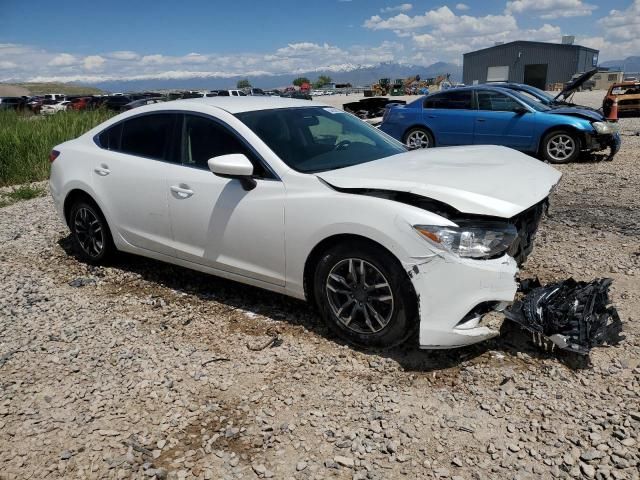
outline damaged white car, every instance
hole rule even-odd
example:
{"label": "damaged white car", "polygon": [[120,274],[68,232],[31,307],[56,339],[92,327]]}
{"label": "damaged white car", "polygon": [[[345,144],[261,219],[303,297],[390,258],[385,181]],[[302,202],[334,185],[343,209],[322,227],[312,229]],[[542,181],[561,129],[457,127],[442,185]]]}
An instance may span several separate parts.
{"label": "damaged white car", "polygon": [[117,116],[76,139],[57,146],[51,154],[51,191],[59,214],[71,230],[74,246],[85,261],[101,263],[118,250],[138,254],[315,302],[328,325],[344,339],[363,346],[388,347],[403,342],[418,330],[421,348],[454,348],[490,338],[498,333],[482,324],[483,315],[514,300],[518,264],[526,259],[550,192],[560,178],[560,172],[526,155],[504,147],[476,146],[413,151],[352,115],[318,103],[268,97],[186,99],[146,106]]}

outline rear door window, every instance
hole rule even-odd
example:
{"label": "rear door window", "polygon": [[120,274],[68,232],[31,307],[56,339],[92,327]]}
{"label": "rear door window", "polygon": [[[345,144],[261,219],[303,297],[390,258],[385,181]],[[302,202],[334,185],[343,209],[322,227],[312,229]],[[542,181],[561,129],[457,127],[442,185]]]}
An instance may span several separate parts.
{"label": "rear door window", "polygon": [[468,110],[472,109],[472,93],[469,89],[464,91],[451,91],[428,96],[425,100],[424,108],[445,109],[457,109]]}
{"label": "rear door window", "polygon": [[107,129],[98,135],[98,142],[100,147],[105,149],[156,160],[169,161],[177,161],[179,157],[176,152],[176,142],[174,138],[174,132],[179,115],[168,113],[161,113],[157,114],[143,115],[122,122]]}
{"label": "rear door window", "polygon": [[123,122],[123,128],[121,138],[120,152],[157,160],[169,160],[171,143],[174,126],[177,116],[176,114],[160,114],[142,115]]}

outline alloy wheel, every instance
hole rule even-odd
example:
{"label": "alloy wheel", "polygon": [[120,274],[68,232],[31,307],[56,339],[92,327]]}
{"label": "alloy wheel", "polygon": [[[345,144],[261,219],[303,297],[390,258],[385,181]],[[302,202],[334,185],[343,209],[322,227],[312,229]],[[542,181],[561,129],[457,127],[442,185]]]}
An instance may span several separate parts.
{"label": "alloy wheel", "polygon": [[101,222],[95,213],[88,208],[82,207],[77,210],[74,220],[75,233],[79,244],[83,251],[92,258],[96,258],[103,252],[105,244],[104,237],[104,233]]}
{"label": "alloy wheel", "polygon": [[325,289],[330,308],[335,316],[344,326],[353,331],[362,334],[371,334],[379,332],[385,328],[391,320],[394,310],[394,297],[389,281],[375,266],[364,260],[356,258],[347,258],[337,263],[331,270],[326,280]]}
{"label": "alloy wheel", "polygon": [[574,139],[570,136],[562,133],[552,136],[547,143],[547,152],[550,158],[556,161],[561,162],[566,160],[574,154],[576,147]]}
{"label": "alloy wheel", "polygon": [[421,130],[415,130],[408,135],[406,139],[406,145],[411,149],[426,148],[430,148],[430,141],[429,137],[427,133]]}

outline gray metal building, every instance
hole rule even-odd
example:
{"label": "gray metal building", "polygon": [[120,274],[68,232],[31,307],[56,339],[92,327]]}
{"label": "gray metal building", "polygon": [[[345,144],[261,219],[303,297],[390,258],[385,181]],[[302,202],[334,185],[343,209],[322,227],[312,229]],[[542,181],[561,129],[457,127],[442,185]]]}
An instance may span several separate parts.
{"label": "gray metal building", "polygon": [[[599,51],[594,49],[568,43],[563,44],[525,41],[515,41],[463,54],[463,82],[468,85],[496,81],[508,81],[528,84],[545,90],[550,84],[567,82],[576,73],[587,71],[597,66]],[[573,41],[569,37],[568,42]]]}

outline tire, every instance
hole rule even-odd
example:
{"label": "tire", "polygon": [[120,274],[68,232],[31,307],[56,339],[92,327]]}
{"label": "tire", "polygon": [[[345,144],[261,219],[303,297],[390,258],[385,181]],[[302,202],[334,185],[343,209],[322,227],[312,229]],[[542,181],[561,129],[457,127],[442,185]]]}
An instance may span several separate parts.
{"label": "tire", "polygon": [[[324,253],[317,264],[314,277],[314,297],[319,310],[328,327],[341,338],[353,345],[368,348],[387,349],[403,343],[413,335],[418,325],[418,315],[417,298],[409,278],[395,258],[382,248],[362,242],[350,242],[335,247]],[[363,289],[361,272],[364,267],[364,283],[369,289]],[[356,278],[349,276],[350,267],[355,272]]]}
{"label": "tire", "polygon": [[435,146],[435,142],[432,134],[427,130],[420,127],[412,128],[405,133],[403,141],[406,146],[412,149],[423,148],[431,148]]}
{"label": "tire", "polygon": [[86,263],[95,264],[104,264],[113,256],[116,251],[108,225],[104,216],[95,203],[85,200],[79,200],[72,205],[69,215],[69,226],[71,231],[73,247],[79,258]]}
{"label": "tire", "polygon": [[577,136],[572,132],[564,130],[555,130],[548,133],[543,139],[541,146],[541,155],[543,159],[554,164],[563,164],[575,161],[580,156],[580,142]]}

